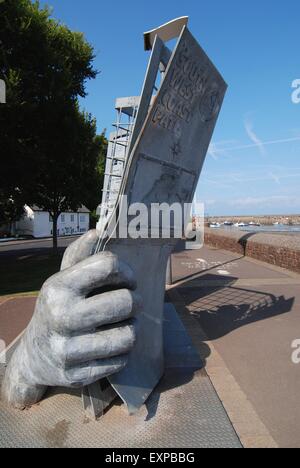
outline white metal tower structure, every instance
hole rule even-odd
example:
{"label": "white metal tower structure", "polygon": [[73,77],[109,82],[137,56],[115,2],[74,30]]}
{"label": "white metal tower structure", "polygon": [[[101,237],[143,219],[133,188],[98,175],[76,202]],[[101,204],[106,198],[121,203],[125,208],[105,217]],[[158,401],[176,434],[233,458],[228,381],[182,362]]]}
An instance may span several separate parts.
{"label": "white metal tower structure", "polygon": [[99,230],[104,229],[109,219],[115,208],[117,201],[128,155],[132,136],[140,101],[140,97],[117,98],[115,106],[117,118],[113,126],[116,129],[110,134],[106,162],[102,202],[100,209],[100,218],[98,228]]}

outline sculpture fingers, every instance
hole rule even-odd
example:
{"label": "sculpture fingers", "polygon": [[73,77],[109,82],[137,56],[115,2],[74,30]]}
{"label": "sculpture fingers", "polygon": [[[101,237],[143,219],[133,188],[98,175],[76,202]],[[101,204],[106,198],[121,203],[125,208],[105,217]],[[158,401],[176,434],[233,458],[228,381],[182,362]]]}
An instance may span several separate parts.
{"label": "sculpture fingers", "polygon": [[94,333],[71,338],[68,342],[67,347],[67,352],[66,361],[67,365],[72,364],[86,362],[91,360],[106,359],[112,357],[128,354],[134,346],[136,339],[136,334],[134,324],[127,323],[120,327],[120,326]]}
{"label": "sculpture fingers", "polygon": [[82,236],[70,245],[65,251],[61,266],[61,271],[62,271],[75,265],[94,254],[95,250],[99,237],[96,230],[92,230]]}
{"label": "sculpture fingers", "polygon": [[137,293],[127,289],[121,289],[114,291],[100,294],[91,298],[80,301],[65,317],[66,326],[65,327],[68,332],[75,333],[87,331],[107,325],[125,321],[137,315],[142,310],[142,299]]}
{"label": "sculpture fingers", "polygon": [[89,385],[101,379],[109,376],[119,372],[127,365],[128,359],[127,354],[122,356],[114,357],[106,359],[95,360],[88,363],[82,364],[69,369],[66,374],[68,379],[67,386],[76,388]]}
{"label": "sculpture fingers", "polygon": [[65,287],[74,293],[74,295],[85,296],[100,288],[105,286],[114,287],[124,287],[130,289],[136,289],[136,283],[132,269],[126,264],[120,261],[118,257],[108,252],[103,252],[81,261],[80,264],[74,266],[54,276],[46,286],[52,286],[58,289]]}

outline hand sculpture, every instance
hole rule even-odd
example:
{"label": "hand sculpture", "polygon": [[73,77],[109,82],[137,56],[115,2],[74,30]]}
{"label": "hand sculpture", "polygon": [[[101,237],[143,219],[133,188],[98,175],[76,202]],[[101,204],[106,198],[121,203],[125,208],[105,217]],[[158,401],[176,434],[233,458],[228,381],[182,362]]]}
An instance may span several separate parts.
{"label": "hand sculpture", "polygon": [[5,400],[10,404],[20,409],[31,406],[41,400],[48,386],[60,386],[72,388],[86,386],[102,378],[118,372],[126,366],[128,355],[135,343],[135,323],[133,318],[141,307],[141,300],[134,291],[135,282],[133,273],[129,266],[119,261],[115,254],[103,253],[88,257],[92,254],[97,238],[96,231],[91,231],[73,244],[66,251],[62,265],[62,271],[46,281],[39,296],[33,318],[7,368],[2,390]]}

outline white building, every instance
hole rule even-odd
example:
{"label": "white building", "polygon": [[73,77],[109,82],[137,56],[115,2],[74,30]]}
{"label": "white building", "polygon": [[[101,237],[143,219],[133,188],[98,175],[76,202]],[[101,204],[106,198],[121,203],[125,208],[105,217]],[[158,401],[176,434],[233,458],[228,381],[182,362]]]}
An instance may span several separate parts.
{"label": "white building", "polygon": [[[25,206],[25,214],[21,220],[15,223],[15,234],[22,236],[31,236],[35,238],[51,237],[53,234],[53,222],[48,212],[42,210],[36,206]],[[58,219],[57,232],[58,230],[58,236],[66,236],[70,235],[83,234],[89,230],[90,218],[90,212],[86,207],[82,206],[77,212],[66,212],[61,214]]]}

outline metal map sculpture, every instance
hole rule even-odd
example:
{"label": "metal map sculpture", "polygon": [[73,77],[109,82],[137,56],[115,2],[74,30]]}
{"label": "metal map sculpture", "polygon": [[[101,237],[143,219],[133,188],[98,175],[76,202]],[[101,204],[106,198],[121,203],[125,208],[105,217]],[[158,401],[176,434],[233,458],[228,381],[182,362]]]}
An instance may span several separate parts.
{"label": "metal map sculpture", "polygon": [[[177,241],[172,235],[168,238],[127,239],[107,237],[107,232],[114,231],[112,211],[118,214],[122,196],[126,195],[130,205],[139,202],[150,208],[152,203],[191,203],[227,87],[223,79],[187,28],[188,18],[181,18],[145,34],[145,49],[152,51],[142,93],[127,149],[127,160],[114,207],[101,222],[98,229],[79,239],[66,250],[61,272],[49,279],[42,288],[33,318],[8,366],[2,390],[5,399],[11,404],[20,408],[33,405],[42,399],[48,386],[81,387],[89,385],[105,377],[127,405],[130,413],[136,412],[147,399],[164,373],[163,338],[162,332],[166,270],[168,259]],[[163,42],[180,36],[172,53]],[[159,71],[163,74],[160,86],[154,95],[157,76]],[[140,227],[149,230],[149,225]]]}

